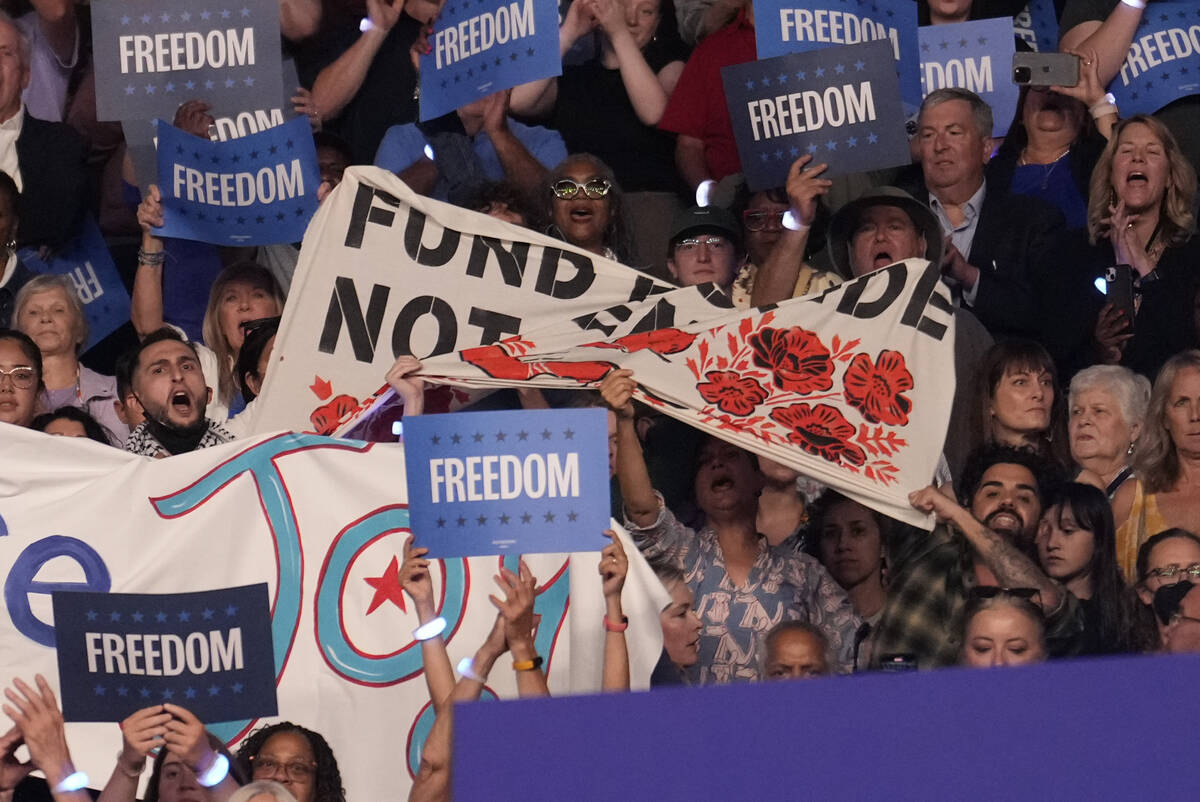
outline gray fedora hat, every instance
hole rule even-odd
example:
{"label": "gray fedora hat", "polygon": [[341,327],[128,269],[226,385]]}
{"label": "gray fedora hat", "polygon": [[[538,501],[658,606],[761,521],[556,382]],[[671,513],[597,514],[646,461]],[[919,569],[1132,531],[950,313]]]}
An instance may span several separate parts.
{"label": "gray fedora hat", "polygon": [[890,186],[881,186],[868,189],[857,198],[841,207],[831,218],[829,232],[829,247],[831,260],[837,272],[845,278],[853,277],[849,249],[849,243],[863,211],[870,207],[881,205],[896,206],[907,214],[926,241],[925,259],[940,265],[944,248],[944,237],[941,226],[932,210],[901,189]]}

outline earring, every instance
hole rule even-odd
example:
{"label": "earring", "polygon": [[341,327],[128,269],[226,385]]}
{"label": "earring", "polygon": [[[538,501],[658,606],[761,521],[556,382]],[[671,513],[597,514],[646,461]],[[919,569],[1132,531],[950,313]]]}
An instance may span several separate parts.
{"label": "earring", "polygon": [[11,238],[4,243],[4,247],[11,252],[15,251],[17,244],[15,238]]}
{"label": "earring", "polygon": [[1127,449],[1127,455],[1132,455],[1134,452],[1134,447],[1135,445],[1133,441],[1131,441]]}

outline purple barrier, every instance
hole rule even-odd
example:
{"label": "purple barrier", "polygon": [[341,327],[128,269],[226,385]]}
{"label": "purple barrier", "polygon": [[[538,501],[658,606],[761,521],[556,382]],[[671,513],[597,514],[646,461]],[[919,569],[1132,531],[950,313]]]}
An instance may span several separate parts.
{"label": "purple barrier", "polygon": [[1200,741],[1200,655],[1075,661],[1018,669],[956,670],[904,675],[866,675],[849,678],[511,702],[484,702],[457,706],[455,724],[454,799],[465,800],[601,799],[605,800],[898,799],[1115,799],[1200,800],[1193,764]]}

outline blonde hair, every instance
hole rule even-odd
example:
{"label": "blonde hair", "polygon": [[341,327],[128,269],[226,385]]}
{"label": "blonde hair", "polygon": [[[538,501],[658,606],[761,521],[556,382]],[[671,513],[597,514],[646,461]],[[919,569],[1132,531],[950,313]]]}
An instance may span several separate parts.
{"label": "blonde hair", "polygon": [[266,290],[276,300],[280,314],[284,305],[284,296],[277,282],[268,270],[254,262],[242,261],[230,265],[221,271],[212,285],[202,326],[202,335],[205,343],[216,355],[218,363],[218,376],[217,395],[220,402],[227,405],[231,402],[238,385],[234,375],[237,352],[228,341],[220,328],[219,306],[221,297],[227,286],[233,283],[243,283]]}
{"label": "blonde hair", "polygon": [[1090,243],[1094,244],[1106,234],[1104,220],[1110,216],[1108,206],[1116,201],[1111,179],[1112,166],[1121,136],[1131,124],[1144,124],[1162,144],[1169,168],[1167,187],[1160,208],[1159,231],[1165,244],[1171,246],[1183,243],[1195,232],[1194,204],[1197,190],[1197,178],[1195,170],[1181,151],[1175,138],[1162,122],[1152,116],[1139,114],[1123,120],[1116,126],[1096,164],[1090,180],[1087,220]]}
{"label": "blonde hair", "polygon": [[1144,426],[1134,456],[1135,471],[1144,484],[1148,494],[1168,491],[1179,478],[1180,468],[1178,452],[1167,428],[1166,418],[1172,386],[1181,371],[1188,368],[1200,371],[1200,350],[1190,349],[1174,355],[1164,364],[1155,381],[1152,389]]}

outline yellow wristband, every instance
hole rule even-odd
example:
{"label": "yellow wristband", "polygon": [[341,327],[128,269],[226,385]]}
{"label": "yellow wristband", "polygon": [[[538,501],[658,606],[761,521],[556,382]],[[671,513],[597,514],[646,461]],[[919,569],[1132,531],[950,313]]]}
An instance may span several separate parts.
{"label": "yellow wristband", "polygon": [[512,666],[515,671],[526,671],[539,669],[543,663],[543,659],[541,656],[537,656],[532,659],[521,661],[513,661]]}

